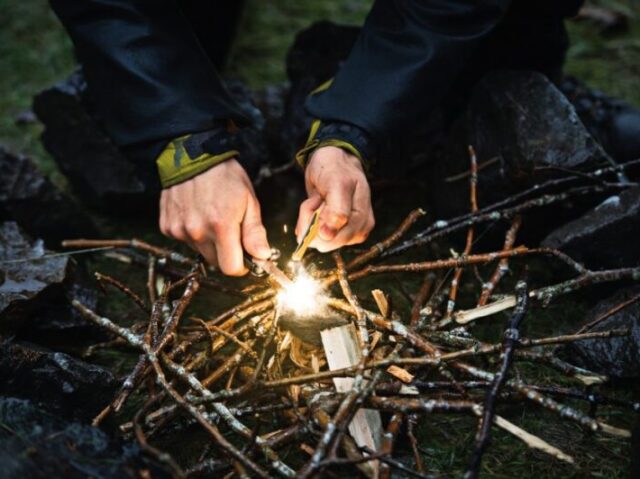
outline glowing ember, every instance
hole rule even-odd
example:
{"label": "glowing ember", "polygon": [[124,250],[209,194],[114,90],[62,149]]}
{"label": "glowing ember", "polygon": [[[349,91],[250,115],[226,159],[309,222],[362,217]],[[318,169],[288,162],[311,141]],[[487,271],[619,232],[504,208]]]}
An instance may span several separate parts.
{"label": "glowing ember", "polygon": [[291,284],[280,291],[277,297],[278,304],[283,310],[291,312],[298,316],[311,316],[320,314],[326,305],[326,298],[320,284],[310,276],[301,268]]}

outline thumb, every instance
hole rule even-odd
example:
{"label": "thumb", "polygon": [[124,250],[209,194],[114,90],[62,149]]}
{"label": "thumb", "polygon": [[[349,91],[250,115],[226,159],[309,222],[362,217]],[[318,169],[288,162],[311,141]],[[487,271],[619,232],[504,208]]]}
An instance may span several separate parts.
{"label": "thumb", "polygon": [[248,204],[242,224],[242,244],[247,253],[253,257],[259,259],[268,259],[271,254],[271,250],[267,238],[266,230],[262,223],[259,204],[255,198],[250,198]]}
{"label": "thumb", "polygon": [[353,187],[349,182],[343,181],[338,181],[330,186],[325,199],[325,206],[320,215],[320,229],[319,234],[320,238],[326,241],[331,241],[337,235],[338,231],[348,223],[352,211],[353,197]]}

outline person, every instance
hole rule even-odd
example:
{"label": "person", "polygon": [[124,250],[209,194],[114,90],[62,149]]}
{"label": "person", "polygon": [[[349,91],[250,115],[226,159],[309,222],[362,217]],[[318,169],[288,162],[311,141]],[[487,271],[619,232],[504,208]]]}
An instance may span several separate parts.
{"label": "person", "polygon": [[[243,250],[257,259],[268,258],[270,250],[259,204],[239,151],[233,146],[233,134],[248,121],[229,96],[217,72],[221,67],[243,2],[223,1],[214,2],[163,0],[50,0],[53,8],[72,38],[97,110],[108,133],[120,148],[149,163],[155,159],[162,188],[160,199],[160,229],[165,235],[187,243],[228,275],[244,275]],[[321,85],[308,97],[305,107],[314,119],[307,142],[296,157],[303,167],[308,198],[301,204],[295,233],[300,236],[314,211],[322,206],[319,237],[312,246],[323,252],[364,241],[375,224],[366,169],[377,160],[393,165],[393,151],[380,154],[385,140],[426,116],[457,84],[470,85],[489,69],[499,67],[536,69],[558,83],[568,43],[563,19],[576,13],[583,0],[375,0],[349,55],[333,78]]]}

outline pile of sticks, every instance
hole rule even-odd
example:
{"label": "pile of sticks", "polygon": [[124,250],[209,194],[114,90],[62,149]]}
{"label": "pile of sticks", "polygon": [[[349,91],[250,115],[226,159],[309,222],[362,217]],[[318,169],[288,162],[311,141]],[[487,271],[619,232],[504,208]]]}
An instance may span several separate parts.
{"label": "pile of sticks", "polygon": [[[147,287],[145,299],[117,279],[97,273],[98,282],[127,294],[146,319],[126,328],[114,318],[103,317],[75,299],[72,305],[88,320],[111,332],[116,339],[90,348],[126,346],[139,352],[139,359],[105,409],[93,420],[96,426],[112,414],[120,420],[123,433],[134,435],[141,447],[167,465],[176,477],[211,475],[247,477],[322,477],[348,465],[366,476],[388,478],[394,469],[413,477],[431,477],[416,437],[416,425],[433,414],[462,414],[477,418],[477,430],[465,477],[477,478],[494,426],[508,432],[528,446],[570,464],[578,459],[499,415],[500,404],[520,401],[533,404],[595,433],[629,437],[629,431],[610,425],[598,417],[598,405],[606,404],[639,412],[640,405],[595,393],[592,386],[607,381],[607,377],[572,365],[553,354],[557,345],[588,339],[604,339],[629,334],[625,329],[536,338],[523,337],[520,332],[523,321],[535,321],[535,311],[560,297],[597,283],[640,279],[640,267],[591,271],[558,250],[515,246],[522,215],[533,209],[585,195],[615,193],[630,185],[614,180],[624,167],[614,166],[588,173],[572,174],[545,183],[493,205],[479,208],[476,200],[477,166],[474,152],[470,149],[470,213],[447,221],[436,221],[412,236],[404,239],[426,213],[415,209],[390,236],[345,262],[339,252],[333,255],[335,267],[323,270],[308,268],[327,291],[330,314],[341,315],[355,322],[362,359],[354,366],[328,371],[322,349],[304,342],[279,327],[278,286],[265,279],[240,292],[226,285],[197,260],[136,240],[67,240],[67,247],[114,247],[111,257],[146,263]],[[384,291],[356,295],[359,279],[392,273],[401,278],[421,273],[425,278],[410,308],[395,308]],[[357,411],[364,407],[381,411],[385,428],[377,451],[357,445],[347,428]],[[189,463],[153,445],[180,427],[200,427],[209,436]],[[389,259],[409,249],[420,254],[432,242],[466,230],[466,242],[462,252],[443,259],[393,264]],[[558,283],[532,289],[536,279],[527,277],[525,259],[531,256],[545,257],[544,261],[564,263],[574,274]],[[211,289],[244,296],[235,307],[202,319],[189,313],[193,299]],[[572,388],[511,375],[515,362],[535,363],[558,371],[576,384]],[[473,253],[476,228],[495,223],[505,224],[504,247],[493,252]],[[479,265],[489,269],[496,265],[489,279],[480,281],[472,309],[459,309],[457,300],[463,278],[475,283]],[[483,342],[474,335],[474,324],[492,316],[495,322],[508,317],[501,342]],[[406,435],[415,458],[411,461],[394,458],[394,445],[399,435]],[[353,388],[338,394],[331,379],[353,377]],[[124,406],[134,396],[143,404],[130,414]],[[502,280],[511,268],[518,279],[514,288]]]}

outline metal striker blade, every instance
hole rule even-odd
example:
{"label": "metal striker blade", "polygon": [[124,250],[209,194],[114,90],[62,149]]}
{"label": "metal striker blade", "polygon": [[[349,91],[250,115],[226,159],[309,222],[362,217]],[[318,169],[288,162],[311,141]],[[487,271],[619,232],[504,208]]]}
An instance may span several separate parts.
{"label": "metal striker blade", "polygon": [[273,260],[254,260],[255,263],[283,288],[290,287],[292,283],[291,279],[279,268]]}
{"label": "metal striker blade", "polygon": [[277,282],[280,286],[285,287],[290,286],[292,282],[277,265],[275,261],[280,257],[280,251],[274,248],[273,247],[271,257],[267,260],[260,260],[251,257],[245,253],[244,259],[246,265],[254,276],[260,277],[267,274]]}

